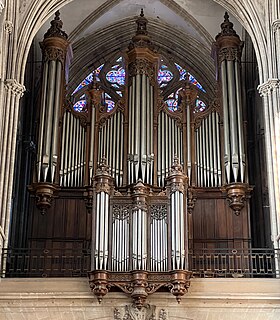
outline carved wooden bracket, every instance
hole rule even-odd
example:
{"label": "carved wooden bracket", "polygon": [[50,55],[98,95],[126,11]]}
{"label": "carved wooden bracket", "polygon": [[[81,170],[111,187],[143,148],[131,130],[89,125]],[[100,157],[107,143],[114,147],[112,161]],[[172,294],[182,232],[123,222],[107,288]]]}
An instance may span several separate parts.
{"label": "carved wooden bracket", "polygon": [[86,208],[88,213],[91,213],[92,212],[93,204],[93,188],[92,186],[88,186],[87,188],[86,186],[86,191],[84,193],[84,199]]}
{"label": "carved wooden bracket", "polygon": [[116,272],[101,270],[98,270],[89,272],[89,279],[90,287],[100,303],[111,287],[117,287],[132,297],[134,305],[140,310],[145,305],[147,296],[164,287],[168,288],[175,297],[179,304],[182,296],[186,294],[190,285],[190,278],[192,273],[190,271],[182,270],[175,270],[167,272],[152,272],[140,270],[135,270],[128,272]]}
{"label": "carved wooden bracket", "polygon": [[188,193],[187,200],[187,209],[189,214],[193,214],[192,213],[194,209],[197,198],[197,195],[196,197],[194,189],[190,188],[188,188],[187,195]]}
{"label": "carved wooden bracket", "polygon": [[236,215],[240,215],[241,210],[242,210],[245,205],[247,198],[249,198],[251,193],[253,189],[253,187],[245,183],[232,183],[227,185],[226,185],[221,188],[222,192],[225,193],[229,204],[229,207],[233,210]]}
{"label": "carved wooden bracket", "polygon": [[28,187],[29,191],[36,196],[36,205],[40,211],[43,216],[51,206],[52,200],[54,199],[55,195],[60,188],[58,185],[54,184],[41,182],[42,183],[35,183]]}

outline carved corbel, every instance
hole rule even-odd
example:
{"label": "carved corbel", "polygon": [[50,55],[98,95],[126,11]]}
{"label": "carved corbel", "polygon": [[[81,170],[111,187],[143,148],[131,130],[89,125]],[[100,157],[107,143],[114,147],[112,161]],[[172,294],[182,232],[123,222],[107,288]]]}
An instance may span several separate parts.
{"label": "carved corbel", "polygon": [[28,187],[29,191],[36,196],[36,205],[37,207],[40,211],[43,216],[51,206],[52,202],[55,197],[55,195],[60,189],[59,185],[49,183],[45,183],[41,182],[43,183],[35,183]]}
{"label": "carved corbel", "polygon": [[253,189],[253,187],[245,183],[233,183],[226,185],[221,188],[222,192],[226,194],[226,197],[229,204],[229,207],[233,210],[236,215],[240,215],[241,210],[242,210],[245,205],[247,198],[249,198],[251,193]]}

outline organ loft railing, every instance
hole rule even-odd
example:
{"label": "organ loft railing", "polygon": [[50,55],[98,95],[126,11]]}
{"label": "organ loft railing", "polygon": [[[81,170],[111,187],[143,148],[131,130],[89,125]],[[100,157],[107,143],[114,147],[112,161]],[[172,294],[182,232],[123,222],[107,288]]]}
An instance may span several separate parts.
{"label": "organ loft railing", "polygon": [[[85,112],[79,112],[67,103],[62,107],[66,50],[68,45],[66,34],[61,30],[62,24],[58,12],[42,44],[44,60],[36,173],[30,189],[36,196],[38,209],[44,214],[60,191],[69,192],[68,199],[82,190],[86,203],[87,211],[92,214],[90,286],[99,301],[114,286],[131,295],[137,307],[142,308],[148,295],[160,289],[167,288],[179,301],[190,286],[189,249],[206,249],[211,240],[203,240],[204,236],[197,236],[196,225],[207,211],[215,217],[229,215],[225,204],[226,197],[237,216],[244,207],[243,218],[235,221],[243,225],[242,237],[227,235],[227,247],[237,246],[248,249],[250,240],[249,227],[244,225],[248,213],[246,200],[251,190],[247,182],[240,82],[240,66],[241,42],[226,14],[221,33],[216,38],[216,49],[219,59],[218,69],[220,77],[218,86],[222,87],[222,96],[214,97],[206,110],[197,105],[198,89],[180,66],[176,64],[182,86],[176,92],[176,99],[169,94],[168,99],[177,102],[171,108],[164,98],[164,85],[159,85],[159,70],[161,58],[148,34],[147,21],[142,11],[136,22],[137,30],[124,55],[126,59],[114,66],[113,72],[125,72],[125,81],[117,80],[118,91],[114,92],[111,85],[111,95],[118,97],[114,103],[100,82],[100,68],[93,73],[91,82],[84,92]],[[226,232],[230,233],[231,226],[225,225]],[[214,217],[208,225],[216,223]]]}

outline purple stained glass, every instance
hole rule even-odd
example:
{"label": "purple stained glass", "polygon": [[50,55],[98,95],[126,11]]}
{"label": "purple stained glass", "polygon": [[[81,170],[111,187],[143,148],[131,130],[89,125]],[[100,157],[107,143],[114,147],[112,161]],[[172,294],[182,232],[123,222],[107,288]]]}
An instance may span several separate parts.
{"label": "purple stained glass", "polygon": [[73,109],[77,112],[85,112],[86,110],[86,100],[81,100],[77,101],[73,106]]}
{"label": "purple stained glass", "polygon": [[158,83],[160,86],[163,83],[167,83],[171,81],[173,79],[173,75],[171,71],[164,69],[167,67],[164,65],[162,65],[159,70],[158,73],[157,77]]}
{"label": "purple stained glass", "polygon": [[95,77],[97,81],[100,81],[99,76],[100,72],[102,69],[104,65],[105,64],[102,64],[87,76],[77,87],[73,92],[72,95],[74,94],[85,86],[86,86],[93,81],[93,74],[95,74]]}
{"label": "purple stained glass", "polygon": [[120,65],[119,68],[115,70],[111,70],[106,74],[106,78],[109,82],[113,84],[124,85],[125,83],[125,71]]}
{"label": "purple stained glass", "polygon": [[189,82],[193,84],[202,91],[205,92],[206,92],[205,90],[199,82],[189,73],[188,74],[189,78]]}
{"label": "purple stained glass", "polygon": [[175,65],[178,70],[180,75],[180,79],[178,80],[185,80],[187,72],[184,68],[182,68],[179,64],[175,63]]}
{"label": "purple stained glass", "polygon": [[194,113],[202,112],[206,110],[207,106],[202,100],[198,99],[196,99],[196,105],[195,103]]}
{"label": "purple stained glass", "polygon": [[105,103],[107,107],[107,112],[109,112],[114,109],[115,105],[115,103],[112,99],[111,101],[111,96],[109,94],[105,93]]}

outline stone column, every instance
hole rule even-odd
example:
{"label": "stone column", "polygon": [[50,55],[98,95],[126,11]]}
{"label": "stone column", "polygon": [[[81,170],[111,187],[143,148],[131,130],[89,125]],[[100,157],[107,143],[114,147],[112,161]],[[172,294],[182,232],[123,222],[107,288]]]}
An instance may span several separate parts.
{"label": "stone column", "polygon": [[2,111],[3,117],[2,130],[0,156],[1,157],[0,178],[0,213],[1,217],[0,228],[0,248],[7,247],[10,218],[11,199],[13,183],[14,166],[15,160],[16,137],[19,109],[19,101],[25,91],[25,87],[14,79],[5,79],[4,86],[5,106]]}
{"label": "stone column", "polygon": [[280,238],[280,214],[279,175],[279,169],[280,156],[279,151],[280,137],[279,133],[280,127],[280,117],[278,107],[275,98],[279,89],[280,80],[276,79],[271,79],[258,86],[259,93],[263,97],[265,126],[266,155],[267,161],[267,168],[269,192],[270,217],[271,227],[271,238],[274,248],[280,248],[279,242]]}

